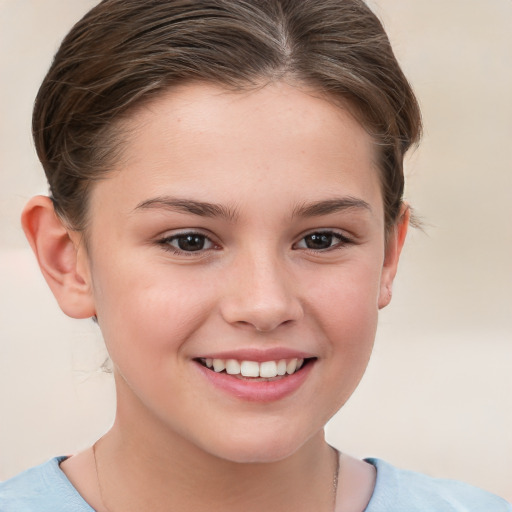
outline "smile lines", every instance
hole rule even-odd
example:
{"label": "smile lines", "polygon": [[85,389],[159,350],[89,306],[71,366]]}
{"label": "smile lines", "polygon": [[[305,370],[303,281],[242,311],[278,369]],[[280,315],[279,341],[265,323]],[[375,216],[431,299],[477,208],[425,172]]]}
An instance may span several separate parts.
{"label": "smile lines", "polygon": [[260,363],[255,361],[240,361],[233,359],[222,359],[200,358],[199,362],[208,368],[218,373],[224,371],[228,374],[233,376],[240,375],[244,377],[261,378],[272,378],[280,376],[290,375],[302,368],[305,359],[299,359],[295,358],[287,360],[284,359],[276,361],[265,361]]}

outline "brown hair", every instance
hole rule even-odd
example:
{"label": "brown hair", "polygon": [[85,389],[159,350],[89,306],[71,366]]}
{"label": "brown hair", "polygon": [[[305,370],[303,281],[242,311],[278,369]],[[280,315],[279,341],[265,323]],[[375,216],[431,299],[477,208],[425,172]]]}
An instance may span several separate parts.
{"label": "brown hair", "polygon": [[122,143],[118,120],[129,114],[133,108],[166,89],[188,81],[206,81],[237,89],[247,89],[263,82],[287,78],[314,88],[322,94],[349,107],[379,146],[381,177],[387,228],[395,223],[401,207],[404,184],[403,157],[408,148],[419,139],[421,128],[420,111],[415,97],[393,54],[389,41],[379,21],[362,0],[103,0],[77,23],[63,41],[37,95],[33,117],[33,132],[37,152],[45,171],[56,210],[75,230],[86,228],[88,188],[111,169]]}

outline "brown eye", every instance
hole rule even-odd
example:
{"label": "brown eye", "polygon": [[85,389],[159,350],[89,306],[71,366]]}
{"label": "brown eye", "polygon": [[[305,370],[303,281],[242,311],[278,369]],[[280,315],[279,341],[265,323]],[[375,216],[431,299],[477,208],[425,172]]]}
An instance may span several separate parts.
{"label": "brown eye", "polygon": [[195,252],[212,249],[214,246],[213,242],[205,235],[198,233],[181,233],[183,234],[174,235],[163,239],[158,242],[167,249],[178,253],[182,252],[186,253]]}
{"label": "brown eye", "polygon": [[333,239],[333,235],[330,233],[316,233],[303,237],[307,248],[317,250],[326,249],[332,246]]}
{"label": "brown eye", "polygon": [[206,239],[207,238],[201,235],[194,234],[190,235],[180,236],[176,238],[176,241],[179,249],[185,251],[196,251],[204,249]]}
{"label": "brown eye", "polygon": [[352,242],[349,239],[338,233],[330,231],[322,231],[311,233],[305,236],[296,244],[296,248],[313,250],[318,251],[323,251],[334,248],[343,246]]}

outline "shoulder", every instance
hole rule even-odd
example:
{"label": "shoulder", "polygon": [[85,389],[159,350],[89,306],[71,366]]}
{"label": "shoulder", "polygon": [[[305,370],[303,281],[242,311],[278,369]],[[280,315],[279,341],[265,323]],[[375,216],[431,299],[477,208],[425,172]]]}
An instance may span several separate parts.
{"label": "shoulder", "polygon": [[0,483],[0,512],[94,512],[92,508],[85,502],[60,469],[59,464],[66,457],[57,457],[45,463],[27,470],[8,480]]}
{"label": "shoulder", "polygon": [[375,467],[377,471],[377,477],[374,492],[365,512],[428,512],[432,511],[441,512],[512,512],[512,506],[501,498],[468,484],[452,480],[433,478],[416,472],[398,469],[380,459],[364,459]]}

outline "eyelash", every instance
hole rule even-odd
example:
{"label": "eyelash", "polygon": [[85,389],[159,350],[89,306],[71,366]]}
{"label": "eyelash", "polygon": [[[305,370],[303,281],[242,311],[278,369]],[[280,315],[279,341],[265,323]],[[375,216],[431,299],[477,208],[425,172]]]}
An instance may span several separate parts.
{"label": "eyelash", "polygon": [[[169,251],[178,255],[196,256],[203,255],[209,251],[218,249],[220,247],[206,235],[200,232],[191,231],[175,234],[158,240],[157,243],[162,246],[164,250]],[[309,252],[316,253],[328,252],[333,250],[340,249],[354,243],[351,239],[338,232],[330,230],[318,230],[303,235],[299,241],[293,245],[294,248],[303,249]],[[327,237],[338,240],[337,242],[325,248],[297,247],[301,242],[305,242],[308,237]],[[189,239],[190,242],[195,237],[196,243],[199,238],[203,245],[198,250],[186,250],[182,248],[173,246],[172,243],[177,241],[179,244],[180,239]],[[204,245],[210,245],[206,249]]]}
{"label": "eyelash", "polygon": [[346,246],[355,243],[351,239],[344,235],[336,231],[330,230],[317,230],[306,234],[300,239],[298,243],[294,244],[295,247],[301,242],[305,241],[308,237],[312,237],[317,236],[323,237],[327,236],[337,240],[337,243],[333,244],[326,248],[315,249],[308,247],[301,247],[310,252],[317,253],[328,252],[334,250],[341,249]]}
{"label": "eyelash", "polygon": [[[218,246],[208,236],[200,232],[191,231],[175,234],[158,240],[157,243],[162,246],[164,250],[169,251],[175,254],[191,256],[196,255],[203,254],[207,251],[213,250]],[[181,239],[192,239],[193,237],[202,239],[203,243],[211,245],[211,247],[206,248],[202,247],[197,250],[192,250],[188,251],[181,248],[173,246],[172,242],[177,242]]]}

